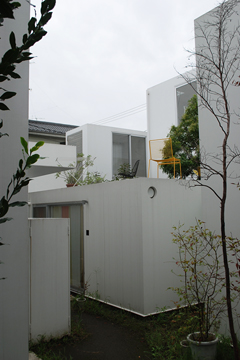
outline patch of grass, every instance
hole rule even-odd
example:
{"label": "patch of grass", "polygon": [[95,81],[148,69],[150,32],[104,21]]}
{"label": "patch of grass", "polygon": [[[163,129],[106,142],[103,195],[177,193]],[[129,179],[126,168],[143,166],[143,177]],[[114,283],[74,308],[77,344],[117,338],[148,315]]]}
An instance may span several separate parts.
{"label": "patch of grass", "polygon": [[81,312],[76,313],[73,309],[75,304],[70,304],[72,305],[71,318],[71,333],[66,335],[59,338],[53,338],[48,340],[43,336],[40,337],[37,343],[30,342],[29,347],[29,351],[34,353],[43,360],[71,360],[64,355],[64,346],[71,344],[73,344],[78,341],[82,341],[88,337],[88,335],[85,331],[82,325],[81,318]]}
{"label": "patch of grass", "polygon": [[[217,349],[217,360],[230,360],[234,359],[234,351],[232,347],[231,346],[231,341],[229,337],[219,336],[219,341]],[[240,347],[240,342],[239,345]]]}

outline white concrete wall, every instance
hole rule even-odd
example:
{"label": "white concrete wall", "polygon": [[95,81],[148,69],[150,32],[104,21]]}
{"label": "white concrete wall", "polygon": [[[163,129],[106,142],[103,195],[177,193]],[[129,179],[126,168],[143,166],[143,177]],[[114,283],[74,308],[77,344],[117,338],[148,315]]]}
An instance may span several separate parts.
{"label": "white concrete wall", "polygon": [[[66,137],[72,134],[82,130],[82,141],[83,151],[82,151],[85,156],[90,155],[95,158],[94,165],[91,171],[95,171],[99,172],[102,176],[106,175],[106,179],[111,180],[113,175],[112,170],[112,134],[115,133],[127,134],[135,136],[146,137],[147,133],[146,132],[127,129],[117,128],[99,125],[87,124],[67,132]],[[147,144],[147,138],[146,141]]]}
{"label": "white concrete wall", "polygon": [[[222,150],[218,147],[221,146],[223,141],[223,134],[218,125],[216,120],[210,112],[203,108],[199,108],[199,122],[200,144],[201,151],[204,151],[208,154],[219,154]],[[233,183],[237,183],[238,179],[230,178],[228,181],[227,206],[226,213],[226,223],[227,233],[240,238],[240,230],[238,222],[238,216],[240,208],[240,202],[239,191]],[[233,148],[235,144],[239,148],[240,129],[239,124],[239,117],[233,113],[239,114],[239,104],[240,88],[230,85],[228,89],[228,94],[231,116],[230,134],[228,144]],[[211,225],[216,231],[220,232],[220,215],[219,202],[214,194],[207,189],[203,189],[202,193],[203,199],[203,208],[206,219],[211,219]],[[220,177],[215,176],[214,179],[208,179],[207,184],[213,187],[221,196],[222,190],[222,182]],[[233,176],[240,175],[240,166],[233,161],[228,170],[228,174]],[[197,34],[198,23],[202,24],[211,16],[211,12],[210,12],[195,20],[195,30]],[[229,30],[231,30],[239,23],[239,15],[234,14],[233,21],[229,22]],[[202,45],[202,39],[196,38],[196,50]],[[216,168],[217,166],[212,159],[208,159],[208,163]],[[238,4],[236,9],[240,12],[240,4]],[[212,103],[213,105],[215,99],[213,97]],[[237,71],[236,77],[240,74]]]}
{"label": "white concrete wall", "polygon": [[[30,194],[30,203],[35,204],[73,202],[87,200],[88,204],[84,205],[84,235],[85,279],[89,286],[88,292],[94,295],[99,294],[101,299],[110,303],[144,315],[153,313],[165,306],[173,308],[172,300],[176,300],[176,296],[167,287],[177,285],[179,278],[170,272],[176,266],[172,258],[177,255],[177,248],[173,245],[171,233],[173,226],[183,222],[187,228],[194,223],[196,218],[201,218],[200,212],[201,208],[200,189],[188,190],[174,180],[138,178],[131,180],[89,185],[85,186]],[[157,193],[155,197],[151,199],[148,191],[151,186],[155,187]],[[86,235],[86,230],[89,230],[89,236]]]}
{"label": "white concrete wall", "polygon": [[[76,146],[69,146],[63,145],[46,143],[36,152],[44,159],[40,159],[30,170],[29,175],[30,178],[33,177],[33,180],[29,183],[28,190],[30,192],[47,190],[52,189],[56,189],[66,187],[66,183],[62,177],[56,179],[56,172],[59,172],[58,165],[60,164],[64,167],[68,167],[72,163],[76,162]],[[29,141],[29,149],[36,144]],[[43,173],[41,174],[49,173],[49,175],[38,176],[38,173]]]}
{"label": "white concrete wall", "polygon": [[[7,277],[0,282],[0,360],[11,360],[13,359],[24,360],[28,359],[28,323],[29,285],[29,248],[28,233],[27,206],[19,208],[19,207],[12,208],[7,215],[14,218],[12,221],[0,225],[0,231],[1,241],[8,245],[1,246],[0,260],[4,263],[0,265],[0,277]],[[16,72],[21,75],[21,79],[10,81],[2,84],[3,87],[11,91],[17,92],[17,95],[5,103],[10,107],[10,111],[1,112],[1,117],[4,122],[4,126],[0,132],[7,132],[10,137],[4,137],[0,139],[0,166],[1,170],[0,175],[0,191],[1,197],[5,195],[7,186],[13,174],[16,170],[19,160],[22,156],[20,137],[28,138],[28,62],[17,65]],[[9,33],[14,30],[18,43],[20,42],[23,34],[27,32],[27,25],[29,18],[29,3],[23,0],[19,0],[22,4],[21,8],[15,11],[15,20],[5,19],[3,28],[1,26],[0,53],[1,58],[10,47],[9,42]],[[24,188],[19,195],[15,196],[14,200],[27,200],[27,188]]]}
{"label": "white concrete wall", "polygon": [[52,337],[58,337],[70,332],[71,329],[70,324],[70,238],[69,240],[70,223],[70,219],[29,219],[30,235],[30,313],[29,339],[33,341],[38,341],[42,335],[48,339]]}
{"label": "white concrete wall", "polygon": [[[175,77],[157,85],[147,89],[146,93],[147,99],[147,113],[148,135],[148,140],[165,138],[169,132],[172,125],[178,126],[177,111],[177,106],[176,89],[180,86],[186,85],[186,81],[179,75]],[[155,162],[151,162],[150,169],[150,178],[157,178],[157,166]],[[159,177],[165,178],[168,176],[160,171]],[[149,160],[149,154],[148,157]]]}
{"label": "white concrete wall", "polygon": [[[232,162],[228,170],[228,175],[231,176],[228,180],[226,211],[225,213],[226,219],[225,223],[227,235],[240,238],[239,216],[240,210],[240,195],[239,191],[233,183],[239,182],[235,177],[240,175],[240,170],[239,163]],[[223,135],[216,120],[210,112],[201,106],[199,109],[199,122],[200,144],[201,151],[214,156],[221,153],[220,147],[223,141]],[[209,189],[202,187],[202,212],[203,216],[202,220],[206,221],[206,226],[220,235],[220,202],[214,194]],[[228,143],[232,149],[235,145],[239,148],[239,140],[240,136],[239,117],[234,114],[239,114],[239,106],[240,88],[236,87],[231,84],[228,89],[227,94],[229,101],[231,116],[230,135]],[[208,19],[211,19],[212,11],[195,20],[196,47],[196,51],[204,44],[203,39],[198,37],[198,27],[200,23],[201,27]],[[202,183],[210,186],[222,197],[222,181],[220,176],[215,176]],[[228,31],[232,31],[235,25],[239,25],[239,19],[240,3],[236,8],[237,12],[228,23]],[[222,172],[221,165],[218,166],[213,159],[208,158],[207,163]],[[214,103],[217,97],[212,96],[212,105],[214,108]],[[240,330],[238,325],[237,327],[238,335],[240,335]],[[238,70],[235,78],[240,75]],[[227,329],[227,318],[225,325]],[[240,307],[237,312],[240,312]],[[231,253],[230,260],[232,260]],[[234,40],[239,41],[237,38]],[[213,47],[210,49],[213,51]]]}

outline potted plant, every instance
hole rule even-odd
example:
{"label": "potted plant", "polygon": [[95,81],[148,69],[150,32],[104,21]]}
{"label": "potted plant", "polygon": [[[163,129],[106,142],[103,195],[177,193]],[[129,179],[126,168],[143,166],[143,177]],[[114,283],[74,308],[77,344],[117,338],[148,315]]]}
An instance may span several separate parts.
{"label": "potted plant", "polygon": [[198,220],[196,226],[190,228],[186,231],[182,230],[181,226],[174,228],[173,237],[173,242],[178,245],[179,257],[175,264],[183,271],[179,275],[183,283],[183,287],[170,288],[179,295],[179,301],[178,306],[182,305],[186,305],[190,307],[194,306],[197,313],[197,324],[194,332],[188,335],[187,339],[191,348],[193,358],[199,360],[203,359],[211,360],[215,358],[216,350],[218,339],[214,333],[220,324],[220,320],[221,316],[226,309],[226,301],[222,291],[225,286],[224,267],[221,254],[221,237],[206,229],[202,221]]}

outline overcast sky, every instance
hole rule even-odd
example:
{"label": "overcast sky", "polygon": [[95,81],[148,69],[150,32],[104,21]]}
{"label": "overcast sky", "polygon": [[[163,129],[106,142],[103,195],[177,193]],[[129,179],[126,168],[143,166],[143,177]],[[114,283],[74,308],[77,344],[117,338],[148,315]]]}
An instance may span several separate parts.
{"label": "overcast sky", "polygon": [[[53,12],[53,16],[46,28],[48,34],[37,44],[31,49],[35,57],[30,63],[30,100],[29,119],[79,125],[87,123],[97,123],[111,126],[143,130],[147,130],[146,111],[146,89],[177,75],[176,70],[182,72],[187,64],[187,52],[183,49],[194,49],[194,19],[217,6],[218,0],[80,0],[56,0],[57,4]],[[33,0],[39,16],[41,0]]]}

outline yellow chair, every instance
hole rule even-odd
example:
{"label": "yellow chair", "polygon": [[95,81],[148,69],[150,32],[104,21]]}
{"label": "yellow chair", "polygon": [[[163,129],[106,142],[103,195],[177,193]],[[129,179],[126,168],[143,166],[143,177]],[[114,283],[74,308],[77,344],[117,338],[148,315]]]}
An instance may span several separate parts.
{"label": "yellow chair", "polygon": [[[174,179],[175,177],[175,165],[179,163],[180,169],[180,176],[182,179],[181,164],[180,159],[175,158],[173,155],[172,145],[172,141],[171,138],[165,138],[163,139],[149,140],[149,145],[150,155],[148,169],[148,176],[149,178],[150,166],[150,161],[154,161],[157,162],[157,178],[159,178],[159,167],[160,165],[164,165],[173,164],[174,166]],[[169,156],[169,158],[165,159],[164,160],[163,153],[163,149],[166,145],[168,146]]]}

